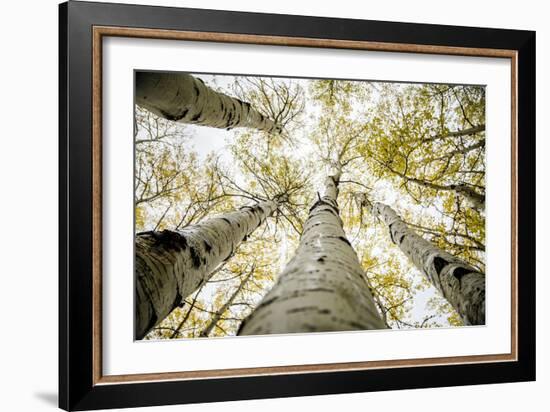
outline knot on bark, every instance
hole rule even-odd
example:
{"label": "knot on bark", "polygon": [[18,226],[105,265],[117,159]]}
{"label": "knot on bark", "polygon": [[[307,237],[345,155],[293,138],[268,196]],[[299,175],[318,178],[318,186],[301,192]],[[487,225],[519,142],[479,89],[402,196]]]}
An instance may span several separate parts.
{"label": "knot on bark", "polygon": [[137,234],[137,236],[145,238],[149,237],[153,239],[155,246],[161,246],[168,250],[172,250],[179,251],[185,250],[188,246],[185,236],[177,232],[169,230],[165,230],[158,232],[152,231],[142,232]]}
{"label": "knot on bark", "polygon": [[339,216],[339,209],[329,202],[320,198],[312,205],[313,206],[309,209],[309,213],[311,214],[313,210],[321,206],[327,206],[331,212],[337,216]]}

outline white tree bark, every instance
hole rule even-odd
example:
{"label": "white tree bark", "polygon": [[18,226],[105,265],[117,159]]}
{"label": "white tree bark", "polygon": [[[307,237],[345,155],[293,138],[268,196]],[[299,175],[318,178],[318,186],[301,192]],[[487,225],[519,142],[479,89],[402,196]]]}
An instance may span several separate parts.
{"label": "white tree bark", "polygon": [[421,186],[437,190],[448,191],[453,191],[459,195],[463,196],[466,200],[470,202],[473,207],[480,211],[484,209],[485,205],[485,195],[477,192],[476,190],[469,186],[465,184],[460,184],[442,185],[419,179],[409,177],[401,173],[395,172],[397,174],[402,177],[406,180],[417,184]]}
{"label": "white tree bark", "polygon": [[388,226],[392,240],[448,301],[460,315],[466,325],[485,325],[485,275],[463,261],[442,250],[420,236],[413,230],[407,226],[392,208],[381,203],[372,204],[365,202],[366,206]]}
{"label": "white tree bark", "polygon": [[425,142],[446,139],[452,137],[458,137],[462,136],[473,135],[485,131],[485,124],[475,126],[471,128],[447,133],[446,134],[438,135],[432,137],[421,139],[422,142]]}
{"label": "white tree bark", "polygon": [[485,206],[485,195],[479,193],[471,187],[464,184],[460,184],[456,185],[450,185],[450,188],[454,190],[458,193],[463,195],[467,199],[469,200],[473,207],[479,210],[483,210]]}
{"label": "white tree bark", "polygon": [[278,208],[278,200],[259,202],[253,206],[245,206],[239,210],[212,218],[196,225],[190,226],[178,231],[144,232],[136,235],[136,318],[135,329],[137,340],[142,338],[188,296],[208,280],[216,267],[231,256],[236,247],[244,240]]}
{"label": "white tree bark", "polygon": [[150,111],[166,119],[184,123],[195,124],[218,128],[230,129],[240,127],[252,128],[271,133],[281,133],[281,128],[274,121],[264,116],[248,103],[215,91],[204,84],[202,80],[189,74],[146,72],[136,72],[136,103]]}
{"label": "white tree bark", "polygon": [[362,276],[363,272],[356,254],[345,235],[339,213],[337,203],[339,173],[326,179],[323,196],[314,204],[306,221],[300,242],[295,255],[280,275],[276,284],[239,328],[238,335],[252,335],[376,329],[387,328],[379,314],[370,291]]}
{"label": "white tree bark", "polygon": [[223,305],[217,312],[213,314],[209,322],[200,334],[200,337],[208,337],[214,328],[215,329],[224,314],[233,304],[238,296],[254,273],[255,269],[254,264],[246,276],[241,281],[239,285]]}

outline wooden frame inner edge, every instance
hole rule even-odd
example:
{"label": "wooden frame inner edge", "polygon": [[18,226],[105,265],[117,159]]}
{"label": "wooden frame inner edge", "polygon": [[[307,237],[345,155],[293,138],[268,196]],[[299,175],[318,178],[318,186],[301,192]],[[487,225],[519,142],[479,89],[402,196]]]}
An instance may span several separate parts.
{"label": "wooden frame inner edge", "polygon": [[[93,385],[155,381],[206,379],[252,376],[344,371],[422,366],[428,366],[517,361],[518,346],[517,327],[517,249],[517,186],[518,182],[517,165],[517,51],[513,50],[443,46],[344,40],[206,32],[186,31],[105,26],[93,26],[92,63],[92,178],[93,196],[92,203],[93,253],[92,272],[93,356]],[[512,191],[511,202],[512,211],[511,222],[512,229],[511,252],[511,354],[497,354],[355,362],[226,369],[117,375],[103,375],[102,369],[102,237],[102,40],[104,36],[232,43],[363,50],[374,51],[507,58],[511,59],[511,187]]]}

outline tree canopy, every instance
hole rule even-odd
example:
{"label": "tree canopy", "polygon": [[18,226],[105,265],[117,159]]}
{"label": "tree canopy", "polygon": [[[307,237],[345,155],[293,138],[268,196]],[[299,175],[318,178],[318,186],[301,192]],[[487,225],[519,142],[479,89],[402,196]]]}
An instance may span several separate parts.
{"label": "tree canopy", "polygon": [[136,234],[190,228],[206,219],[262,202],[276,200],[279,206],[258,228],[249,235],[214,269],[213,274],[146,335],[144,339],[169,339],[236,335],[241,324],[273,286],[298,247],[310,209],[319,198],[325,178],[339,169],[338,211],[348,240],[358,256],[365,286],[372,294],[378,311],[386,326],[395,329],[462,326],[463,319],[440,292],[400,249],[387,226],[369,205],[379,202],[390,206],[414,232],[474,270],[485,273],[485,88],[481,86],[434,84],[415,84],[363,81],[302,79],[193,74],[212,93],[217,92],[250,106],[261,119],[270,119],[277,128],[231,127],[226,130],[210,126],[202,117],[198,123],[175,121],[142,104],[135,106],[135,216]]}

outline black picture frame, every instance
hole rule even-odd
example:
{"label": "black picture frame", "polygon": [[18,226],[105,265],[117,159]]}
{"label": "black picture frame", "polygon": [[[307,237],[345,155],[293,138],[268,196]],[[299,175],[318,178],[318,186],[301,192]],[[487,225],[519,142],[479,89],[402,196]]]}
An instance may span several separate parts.
{"label": "black picture frame", "polygon": [[[59,293],[59,406],[66,410],[84,410],[313,395],[527,381],[535,380],[535,40],[535,32],[512,30],[281,15],[70,1],[59,6]],[[93,259],[92,98],[92,39],[94,26],[103,26],[311,38],[403,44],[517,51],[517,127],[517,243],[520,247],[517,257],[517,361],[492,362],[311,373],[300,373],[222,378],[125,383],[103,385],[94,383],[92,263]]]}

